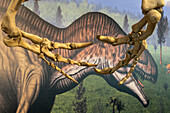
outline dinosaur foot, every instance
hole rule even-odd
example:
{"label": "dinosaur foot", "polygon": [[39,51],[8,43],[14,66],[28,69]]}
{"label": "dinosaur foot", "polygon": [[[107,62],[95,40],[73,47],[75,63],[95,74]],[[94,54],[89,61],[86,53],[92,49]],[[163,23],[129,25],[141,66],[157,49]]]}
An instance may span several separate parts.
{"label": "dinosaur foot", "polygon": [[86,47],[94,43],[92,42],[87,42],[85,43],[71,43],[70,45],[71,49],[78,49]]}

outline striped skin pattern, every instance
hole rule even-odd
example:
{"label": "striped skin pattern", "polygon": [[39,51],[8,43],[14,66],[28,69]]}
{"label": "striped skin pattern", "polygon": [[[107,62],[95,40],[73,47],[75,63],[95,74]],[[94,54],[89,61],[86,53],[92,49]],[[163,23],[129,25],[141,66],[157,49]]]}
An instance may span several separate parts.
{"label": "striped skin pattern", "polygon": [[[56,71],[51,68],[38,58],[38,56],[28,51],[18,47],[16,48],[9,48],[4,45],[2,40],[4,35],[1,30],[0,33],[0,74],[0,113],[11,113],[15,112],[19,109],[21,113],[23,109],[29,113],[46,113],[50,112],[55,99],[55,95],[63,93],[70,90],[78,85],[66,78]],[[65,28],[58,28],[50,24],[35,14],[27,8],[22,5],[19,9],[16,19],[16,24],[21,30],[44,37],[56,42],[60,42],[64,43],[69,42],[94,42],[94,44],[88,47],[81,49],[75,50],[71,50],[58,49],[54,51],[65,57],[73,58],[74,60],[78,60],[85,61],[98,64],[97,68],[113,67],[117,64],[119,60],[124,58],[126,50],[129,49],[126,45],[116,46],[114,47],[110,45],[102,43],[95,38],[96,35],[112,36],[119,37],[126,35],[116,22],[112,19],[106,15],[101,13],[93,12],[85,14],[73,22],[72,24]],[[148,99],[142,88],[138,82],[137,74],[142,78],[150,81],[155,83],[158,75],[157,70],[156,64],[148,50],[145,50],[141,57],[141,58],[134,71],[133,76],[128,79],[123,85],[119,86],[117,85],[119,81],[125,76],[131,66],[129,65],[120,69],[111,75],[96,75],[101,77],[111,86],[115,88],[120,91],[127,93],[133,96],[139,100],[144,106],[148,106]],[[56,63],[56,64],[80,83],[86,77],[91,74],[95,74],[93,67],[89,68],[82,66],[69,65],[62,63]],[[0,23],[7,8],[11,0],[0,0]],[[30,96],[25,92],[32,91],[33,88],[34,94]],[[29,84],[31,80],[35,80],[35,84]],[[25,108],[25,103],[27,103],[29,107]]]}

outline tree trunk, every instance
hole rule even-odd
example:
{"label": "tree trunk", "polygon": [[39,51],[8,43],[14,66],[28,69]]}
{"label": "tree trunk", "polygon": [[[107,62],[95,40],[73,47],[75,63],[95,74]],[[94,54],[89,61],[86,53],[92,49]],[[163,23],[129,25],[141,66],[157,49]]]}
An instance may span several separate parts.
{"label": "tree trunk", "polygon": [[111,113],[115,113],[115,105],[113,105],[113,112]]}
{"label": "tree trunk", "polygon": [[162,64],[162,43],[160,43],[160,64]]}

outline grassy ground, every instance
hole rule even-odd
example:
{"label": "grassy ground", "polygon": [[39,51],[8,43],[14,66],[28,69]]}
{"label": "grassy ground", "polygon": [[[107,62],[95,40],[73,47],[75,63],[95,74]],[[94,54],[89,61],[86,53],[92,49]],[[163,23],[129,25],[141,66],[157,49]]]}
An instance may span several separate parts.
{"label": "grassy ground", "polygon": [[[150,52],[154,58],[158,66],[158,70],[159,74],[156,84],[153,84],[147,81],[145,81],[141,80],[141,81],[145,86],[144,90],[150,99],[150,103],[148,107],[144,108],[137,99],[129,95],[122,92],[120,92],[110,86],[100,77],[93,75],[92,75],[88,77],[84,80],[84,86],[86,90],[84,97],[88,98],[87,99],[87,109],[88,107],[87,113],[97,113],[98,111],[97,106],[97,102],[100,100],[103,113],[109,113],[113,112],[111,107],[106,107],[106,105],[109,101],[109,97],[114,96],[119,98],[125,105],[125,111],[122,111],[122,113],[157,113],[160,109],[160,101],[162,101],[163,105],[163,109],[165,113],[170,113],[170,107],[169,109],[170,103],[170,87],[166,92],[163,87],[164,83],[168,83],[169,88],[170,86],[170,82],[169,84],[170,79],[170,75],[166,75],[166,70],[167,72],[166,66],[170,61],[170,47],[169,49],[168,47],[166,52],[164,52],[164,46],[163,49],[163,56],[162,65],[159,64],[159,47],[156,52],[156,54],[153,47],[154,46],[149,46],[148,48]],[[56,96],[56,100],[53,108],[52,113],[74,113],[73,108],[72,102],[74,101],[75,92],[77,88],[77,87],[72,90],[63,94],[61,94]]]}

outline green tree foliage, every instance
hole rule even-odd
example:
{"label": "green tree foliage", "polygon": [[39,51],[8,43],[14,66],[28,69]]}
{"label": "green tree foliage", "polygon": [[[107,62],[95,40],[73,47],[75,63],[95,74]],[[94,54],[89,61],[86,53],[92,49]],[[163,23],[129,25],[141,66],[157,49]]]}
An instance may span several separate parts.
{"label": "green tree foliage", "polygon": [[86,113],[87,111],[86,98],[84,97],[83,96],[85,92],[85,87],[83,87],[83,81],[82,81],[79,86],[77,90],[76,91],[75,97],[76,101],[74,102],[73,103],[74,108],[72,109],[76,112],[74,113]]}
{"label": "green tree foliage", "polygon": [[163,88],[164,86],[165,91],[167,91],[168,87],[168,83],[164,83]]}
{"label": "green tree foliage", "polygon": [[35,0],[34,3],[33,11],[38,15],[40,15],[39,5],[38,2],[40,0]]}
{"label": "green tree foliage", "polygon": [[123,103],[119,100],[117,102],[117,109],[119,113],[123,110],[125,110],[124,107],[125,107]]}
{"label": "green tree foliage", "polygon": [[166,39],[165,34],[168,28],[168,21],[167,17],[164,16],[164,13],[162,13],[162,16],[160,22],[159,21],[157,30],[158,40],[158,44],[160,44],[160,64],[162,64],[162,44],[165,43],[165,37]]}
{"label": "green tree foliage", "polygon": [[100,98],[97,102],[97,112],[99,113],[103,113],[102,108],[101,101]]}
{"label": "green tree foliage", "polygon": [[159,102],[159,108],[158,113],[165,113],[164,109],[164,105],[162,101],[162,99],[160,99]]}
{"label": "green tree foliage", "polygon": [[60,6],[58,6],[58,9],[56,15],[56,24],[58,27],[62,27],[62,18],[61,11],[62,13]]}
{"label": "green tree foliage", "polygon": [[127,14],[126,16],[125,14],[123,26],[123,30],[127,33],[129,32],[129,27]]}

